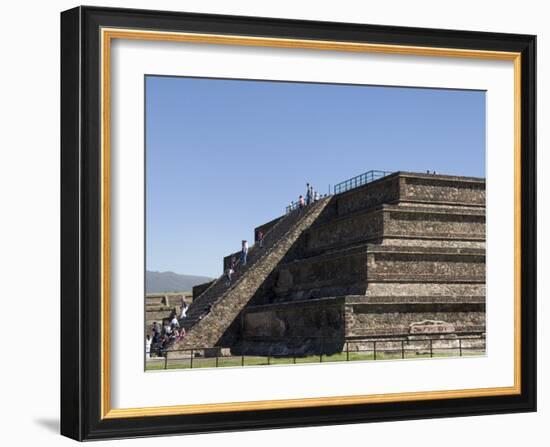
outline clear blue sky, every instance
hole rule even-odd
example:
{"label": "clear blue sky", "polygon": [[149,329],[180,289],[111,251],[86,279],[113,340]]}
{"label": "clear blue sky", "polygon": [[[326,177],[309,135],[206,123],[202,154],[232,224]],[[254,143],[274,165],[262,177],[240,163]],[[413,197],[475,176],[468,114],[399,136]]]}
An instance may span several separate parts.
{"label": "clear blue sky", "polygon": [[146,269],[209,276],[221,275],[223,256],[239,249],[241,239],[253,240],[253,228],[282,214],[287,204],[305,192],[306,181],[324,194],[329,186],[372,169],[424,172],[428,169],[447,174],[485,176],[485,92],[471,91],[255,81],[225,80],[146,76]]}

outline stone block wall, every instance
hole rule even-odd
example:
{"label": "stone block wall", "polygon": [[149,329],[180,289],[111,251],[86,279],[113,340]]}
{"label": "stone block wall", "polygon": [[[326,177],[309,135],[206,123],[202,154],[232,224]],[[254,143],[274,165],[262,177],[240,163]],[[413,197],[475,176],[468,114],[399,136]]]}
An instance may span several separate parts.
{"label": "stone block wall", "polygon": [[342,334],[344,329],[343,298],[330,298],[304,301],[292,303],[284,303],[252,307],[244,312],[242,334],[245,339],[252,339],[256,337],[284,338],[301,337],[330,337]]}
{"label": "stone block wall", "polygon": [[440,239],[471,240],[485,241],[485,213],[483,209],[457,209],[453,207],[426,207],[382,206],[377,209],[369,211],[359,211],[315,226],[306,232],[302,240],[300,253],[301,257],[314,256],[334,249],[362,243],[381,241],[385,238],[422,238],[430,240]]}
{"label": "stone block wall", "polygon": [[400,188],[399,175],[394,174],[361,187],[357,188],[336,196],[336,204],[338,216],[343,216],[353,212],[370,209],[383,204],[394,203],[399,200]]}
{"label": "stone block wall", "polygon": [[337,298],[303,301],[292,303],[285,303],[251,307],[243,311],[241,340],[231,351],[249,355],[264,353],[269,349],[269,355],[306,355],[315,352],[332,353],[341,351],[345,339],[344,298]]}
{"label": "stone block wall", "polygon": [[409,335],[411,324],[429,320],[443,321],[452,325],[457,333],[480,333],[485,331],[485,308],[483,303],[460,303],[453,305],[442,305],[420,306],[411,305],[389,306],[381,305],[378,309],[358,306],[346,306],[345,316],[347,337],[388,337]]}
{"label": "stone block wall", "polygon": [[380,282],[403,283],[485,283],[485,251],[479,248],[449,247],[387,246],[370,244],[324,255],[296,260],[281,264],[271,276],[271,280],[266,287],[259,290],[259,296],[252,302],[257,303],[288,301],[346,295],[365,295],[373,284]]}
{"label": "stone block wall", "polygon": [[307,232],[304,238],[304,255],[308,256],[320,254],[330,249],[367,241],[383,237],[384,223],[383,211],[380,209],[370,212],[364,212],[353,213],[347,216],[330,221],[312,228]]}
{"label": "stone block wall", "polygon": [[451,297],[476,296],[485,297],[486,289],[485,282],[481,281],[476,283],[451,282],[374,282],[369,284],[367,290],[366,297],[370,299],[375,299],[378,297],[405,297],[409,296],[418,297],[447,297]]}
{"label": "stone block wall", "polygon": [[384,236],[399,236],[408,238],[421,237],[470,240],[470,239],[485,240],[485,214],[484,209],[465,210],[448,207],[429,208],[425,207],[420,208],[388,207],[384,213]]}
{"label": "stone block wall", "polygon": [[212,285],[215,281],[213,280],[214,281],[209,281],[209,282],[194,286],[192,289],[192,293],[193,299],[194,300],[199,297],[202,293]]}
{"label": "stone block wall", "polygon": [[[485,305],[483,297],[475,296],[453,297],[442,297],[435,303],[432,297],[417,297],[413,300],[384,298],[384,301],[356,302],[362,300],[362,296],[346,296],[249,307],[244,309],[240,317],[239,334],[233,340],[232,353],[250,355],[294,355],[329,354],[342,351],[346,341],[358,340],[427,338],[454,335],[481,335],[485,330]],[[451,334],[448,330],[427,334],[414,332],[410,327],[426,321],[444,322],[444,328],[452,328]]]}
{"label": "stone block wall", "polygon": [[382,250],[378,247],[369,249],[367,256],[367,266],[369,281],[375,282],[384,281],[417,282],[483,282],[485,278],[485,256],[484,251],[476,249],[453,249],[415,248],[407,247],[408,251],[398,247],[393,250]]}
{"label": "stone block wall", "polygon": [[400,176],[400,201],[426,202],[431,203],[461,204],[471,206],[485,206],[485,179],[451,176],[442,176],[409,174],[405,173]]}
{"label": "stone block wall", "polygon": [[276,272],[274,286],[271,292],[275,300],[296,300],[353,294],[364,294],[367,286],[366,250],[355,249],[336,253],[298,260],[281,265]]}

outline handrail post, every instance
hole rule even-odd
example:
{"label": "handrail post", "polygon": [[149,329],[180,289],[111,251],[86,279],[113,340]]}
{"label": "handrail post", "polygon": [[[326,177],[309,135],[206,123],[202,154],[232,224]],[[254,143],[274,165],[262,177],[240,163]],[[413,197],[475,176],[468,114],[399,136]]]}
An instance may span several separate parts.
{"label": "handrail post", "polygon": [[405,358],[404,345],[404,340],[401,340],[401,344],[402,358],[403,359]]}
{"label": "handrail post", "polygon": [[434,357],[433,356],[433,340],[431,339],[429,339],[430,343],[430,358]]}
{"label": "handrail post", "polygon": [[377,360],[376,345],[376,341],[373,341],[373,359],[376,360]]}
{"label": "handrail post", "polygon": [[349,342],[346,341],[346,361],[349,361]]}
{"label": "handrail post", "polygon": [[194,368],[193,367],[193,363],[194,351],[195,350],[191,349],[190,365],[190,369]]}
{"label": "handrail post", "polygon": [[462,339],[459,338],[459,356],[462,357]]}
{"label": "handrail post", "polygon": [[167,369],[168,357],[168,352],[165,352],[165,363],[164,367],[165,371]]}

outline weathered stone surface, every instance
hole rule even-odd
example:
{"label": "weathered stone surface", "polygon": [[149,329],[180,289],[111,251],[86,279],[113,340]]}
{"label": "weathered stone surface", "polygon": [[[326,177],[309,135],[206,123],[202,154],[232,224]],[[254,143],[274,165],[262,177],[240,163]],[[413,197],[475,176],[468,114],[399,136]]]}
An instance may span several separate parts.
{"label": "weathered stone surface", "polygon": [[447,239],[476,239],[484,240],[485,230],[485,213],[478,210],[457,210],[450,207],[441,208],[389,207],[384,210],[384,236],[401,236],[405,237],[426,236],[432,238],[441,237]]}
{"label": "weathered stone surface", "polygon": [[431,282],[485,282],[485,255],[483,250],[475,249],[428,248],[396,247],[369,247],[367,254],[367,268],[369,272],[369,281],[376,282],[384,281]]}
{"label": "weathered stone surface", "polygon": [[384,336],[398,336],[409,334],[410,330],[410,325],[415,322],[425,320],[441,320],[454,326],[456,332],[473,332],[482,333],[485,329],[485,314],[484,309],[478,309],[477,312],[471,309],[465,308],[464,312],[443,310],[439,312],[427,311],[426,309],[422,312],[414,312],[410,309],[391,312],[392,308],[384,312],[356,312],[353,307],[346,307],[346,337],[355,337]]}
{"label": "weathered stone surface", "polygon": [[242,332],[244,338],[257,336],[277,338],[286,338],[310,336],[310,337],[333,336],[340,332],[343,336],[344,328],[343,320],[344,316],[343,299],[322,299],[318,300],[311,300],[293,303],[285,303],[253,307],[244,314]]}
{"label": "weathered stone surface", "polygon": [[423,282],[409,283],[405,282],[399,283],[384,283],[369,283],[366,296],[372,298],[382,296],[415,297],[422,296],[431,297],[436,300],[443,296],[451,296],[459,298],[463,296],[478,296],[485,297],[486,287],[484,282],[475,284],[467,283],[455,283],[451,282],[445,283],[421,283]]}
{"label": "weathered stone surface", "polygon": [[400,177],[397,175],[392,175],[371,183],[359,188],[354,189],[336,196],[335,206],[337,207],[338,216],[343,216],[354,212],[367,210],[383,204],[398,202],[400,195]]}
{"label": "weathered stone surface", "polygon": [[[319,201],[303,210],[297,210],[279,221],[266,235],[263,248],[256,247],[249,252],[250,256],[249,266],[243,270],[241,275],[234,285],[223,290],[218,298],[211,304],[208,313],[202,315],[200,319],[190,328],[188,335],[174,348],[183,349],[198,347],[214,347],[229,328],[244,307],[250,300],[258,289],[300,236],[316,219],[330,200],[329,198]],[[205,300],[204,295],[208,294],[208,289],[197,301]],[[223,277],[216,282],[219,284],[224,281]],[[209,290],[215,288],[215,283]],[[192,305],[190,311],[194,310]],[[172,355],[177,356],[178,352]]]}
{"label": "weathered stone surface", "polygon": [[[485,180],[477,178],[398,172],[363,186],[332,197],[313,215],[297,223],[286,217],[264,225],[265,242],[268,247],[278,247],[277,254],[251,266],[229,291],[218,280],[197,299],[194,308],[196,326],[185,340],[186,346],[205,344],[223,346],[238,354],[291,355],[323,354],[366,346],[375,340],[390,347],[408,343],[412,350],[426,351],[425,339],[438,340],[443,336],[472,336],[473,344],[483,350],[485,326]],[[281,239],[280,229],[286,225],[295,229],[292,234]],[[196,319],[209,305],[214,307],[201,321]]]}
{"label": "weathered stone surface", "polygon": [[211,286],[212,286],[215,281],[210,281],[205,283],[197,285],[192,288],[192,292],[193,300],[195,300],[202,294]]}
{"label": "weathered stone surface", "polygon": [[423,201],[433,203],[451,203],[471,205],[485,206],[485,179],[453,176],[444,176],[409,174],[405,173],[400,176],[400,200],[405,201],[409,200],[418,202]]}
{"label": "weathered stone surface", "polygon": [[308,255],[320,254],[329,249],[337,247],[342,247],[346,245],[368,241],[383,237],[383,210],[379,209],[371,212],[362,212],[329,221],[310,229],[307,233],[305,244],[305,253]]}
{"label": "weathered stone surface", "polygon": [[241,331],[239,341],[233,347],[232,351],[239,354],[253,355],[265,353],[268,348],[269,355],[305,355],[313,351],[327,354],[341,351],[345,337],[344,298],[335,299],[324,299],[250,307],[243,314]]}
{"label": "weathered stone surface", "polygon": [[409,325],[409,330],[411,334],[434,334],[449,333],[453,333],[457,330],[454,325],[443,321],[429,320],[425,320],[420,322],[414,322]]}

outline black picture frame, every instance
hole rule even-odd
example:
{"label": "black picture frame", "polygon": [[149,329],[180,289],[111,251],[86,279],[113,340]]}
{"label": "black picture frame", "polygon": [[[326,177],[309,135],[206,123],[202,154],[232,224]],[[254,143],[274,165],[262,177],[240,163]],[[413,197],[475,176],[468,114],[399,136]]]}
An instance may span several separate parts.
{"label": "black picture frame", "polygon": [[[307,426],[536,411],[536,76],[536,36],[525,35],[309,21],[91,7],[78,7],[61,13],[61,350],[61,433],[73,439],[82,440]],[[101,127],[100,54],[101,50],[100,29],[104,27],[315,40],[352,42],[513,52],[521,54],[521,393],[514,395],[310,407],[160,416],[101,418],[101,255],[100,250],[101,222],[100,145]]]}

